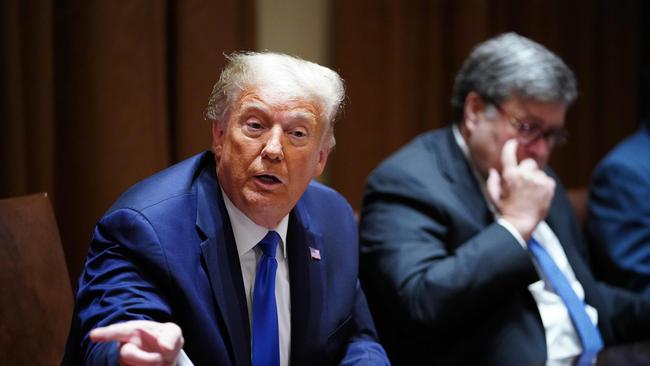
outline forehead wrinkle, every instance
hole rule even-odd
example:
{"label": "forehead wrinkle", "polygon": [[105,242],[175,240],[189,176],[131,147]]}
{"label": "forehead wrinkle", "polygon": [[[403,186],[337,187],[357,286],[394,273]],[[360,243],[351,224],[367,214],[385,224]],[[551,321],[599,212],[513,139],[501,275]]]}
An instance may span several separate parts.
{"label": "forehead wrinkle", "polygon": [[241,103],[239,109],[241,111],[246,111],[253,110],[261,112],[267,114],[269,113],[269,109],[267,105],[264,103],[260,101],[256,100],[246,100]]}
{"label": "forehead wrinkle", "polygon": [[251,97],[252,100],[246,100],[241,103],[239,108],[241,112],[250,111],[257,111],[261,113],[269,115],[276,111],[282,111],[287,113],[287,119],[292,120],[305,120],[309,121],[314,120],[318,120],[317,108],[312,103],[305,101],[297,101],[289,103],[280,103],[269,105],[255,97]]}
{"label": "forehead wrinkle", "polygon": [[315,114],[310,110],[305,108],[299,108],[301,107],[287,111],[287,119],[292,121],[296,120],[301,121],[317,121],[317,115]]}

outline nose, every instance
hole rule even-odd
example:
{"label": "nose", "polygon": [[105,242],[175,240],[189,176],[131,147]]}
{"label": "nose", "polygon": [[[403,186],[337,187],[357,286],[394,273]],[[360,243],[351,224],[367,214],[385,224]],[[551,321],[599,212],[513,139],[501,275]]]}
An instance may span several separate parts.
{"label": "nose", "polygon": [[553,144],[548,141],[547,139],[541,136],[528,144],[524,146],[524,152],[528,157],[532,158],[537,161],[541,168],[546,164],[553,148]]}
{"label": "nose", "polygon": [[280,161],[284,158],[282,142],[282,139],[284,132],[280,126],[274,126],[268,133],[268,138],[262,152],[263,157],[271,160]]}

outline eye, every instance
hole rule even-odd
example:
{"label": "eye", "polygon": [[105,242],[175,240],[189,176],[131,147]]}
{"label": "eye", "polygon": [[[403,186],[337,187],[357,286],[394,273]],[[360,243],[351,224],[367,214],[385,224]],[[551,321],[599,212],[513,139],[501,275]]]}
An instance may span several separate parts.
{"label": "eye", "polygon": [[303,126],[298,125],[288,129],[287,132],[288,135],[295,140],[304,140],[309,136],[308,131],[309,133],[308,129]]}
{"label": "eye", "polygon": [[524,122],[520,122],[519,131],[521,133],[527,135],[534,134],[538,133],[539,129],[539,128],[528,123]]}
{"label": "eye", "polygon": [[249,120],[246,122],[246,126],[250,129],[255,130],[261,130],[263,127],[261,123],[259,121],[255,120]]}
{"label": "eye", "polygon": [[306,132],[305,132],[301,130],[294,130],[289,133],[295,137],[299,138],[303,138],[307,136]]}
{"label": "eye", "polygon": [[258,134],[262,132],[265,128],[261,121],[256,118],[248,118],[244,123],[243,127],[246,132],[250,134]]}

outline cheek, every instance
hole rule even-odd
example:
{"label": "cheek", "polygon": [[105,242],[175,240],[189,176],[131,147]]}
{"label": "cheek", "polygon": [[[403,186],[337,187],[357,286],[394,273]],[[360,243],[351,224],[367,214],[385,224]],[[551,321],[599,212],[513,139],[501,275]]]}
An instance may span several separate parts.
{"label": "cheek", "polygon": [[237,143],[231,141],[226,142],[216,149],[217,160],[220,164],[218,165],[219,169],[225,173],[226,171],[230,176],[234,176],[238,174],[238,169],[242,164],[243,157],[243,153]]}
{"label": "cheek", "polygon": [[287,165],[287,169],[290,173],[294,182],[299,183],[293,187],[297,189],[312,180],[315,176],[316,170],[319,160],[319,154],[302,154],[298,156],[294,155],[294,159],[285,159]]}
{"label": "cheek", "polygon": [[238,132],[234,131],[229,137],[227,141],[223,145],[223,150],[222,154],[227,154],[230,159],[234,161],[239,161],[239,162],[247,160],[253,155],[254,155],[257,148],[255,141],[250,141],[248,140]]}
{"label": "cheek", "polygon": [[483,142],[485,151],[488,156],[489,156],[490,160],[493,160],[499,156],[504,143],[504,140],[498,131],[492,130],[486,133],[486,137]]}

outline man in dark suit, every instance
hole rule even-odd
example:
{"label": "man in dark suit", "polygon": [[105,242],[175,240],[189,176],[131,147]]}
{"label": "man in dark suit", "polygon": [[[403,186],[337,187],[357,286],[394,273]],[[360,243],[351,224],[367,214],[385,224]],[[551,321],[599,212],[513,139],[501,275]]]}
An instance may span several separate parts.
{"label": "man in dark suit", "polygon": [[604,346],[645,337],[650,325],[650,304],[632,294],[595,281],[585,260],[585,250],[580,231],[564,190],[555,175],[546,165],[552,149],[563,141],[565,112],[576,96],[576,82],[570,69],[553,53],[529,39],[510,33],[493,38],[477,46],[466,61],[456,79],[452,100],[456,121],[448,128],[432,131],[421,135],[383,162],[370,176],[365,190],[360,226],[360,267],[361,279],[382,341],[394,365],[412,365],[423,359],[429,364],[452,365],[521,365],[571,357],[584,352],[589,358]]}
{"label": "man in dark suit", "polygon": [[322,173],[330,150],[334,145],[333,124],[344,98],[343,82],[333,70],[287,55],[268,53],[240,53],[232,55],[212,93],[206,117],[212,120],[213,151],[197,155],[136,184],[120,198],[97,223],[77,294],[75,318],[68,349],[79,348],[78,359],[70,352],[63,363],[119,364],[276,365],[330,364],[379,365],[388,363],[382,347],[376,342],[374,326],[358,281],[357,231],[351,208],[337,192],[311,180]]}
{"label": "man in dark suit", "polygon": [[594,270],[596,276],[610,283],[630,289],[650,297],[650,119],[645,119],[639,131],[618,145],[596,168],[592,178],[586,225],[590,248],[593,252]]}

